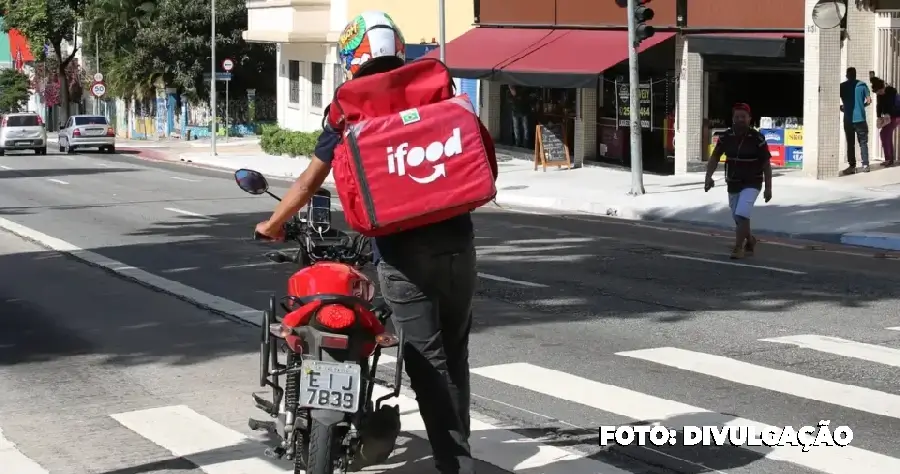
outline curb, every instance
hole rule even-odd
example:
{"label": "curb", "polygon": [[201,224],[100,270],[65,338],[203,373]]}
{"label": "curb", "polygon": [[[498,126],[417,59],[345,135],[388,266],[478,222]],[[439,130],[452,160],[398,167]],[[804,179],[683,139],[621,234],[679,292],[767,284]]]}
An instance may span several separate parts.
{"label": "curb", "polygon": [[892,233],[868,232],[856,232],[852,233],[843,234],[840,239],[841,244],[859,246],[887,250],[900,251],[900,234]]}

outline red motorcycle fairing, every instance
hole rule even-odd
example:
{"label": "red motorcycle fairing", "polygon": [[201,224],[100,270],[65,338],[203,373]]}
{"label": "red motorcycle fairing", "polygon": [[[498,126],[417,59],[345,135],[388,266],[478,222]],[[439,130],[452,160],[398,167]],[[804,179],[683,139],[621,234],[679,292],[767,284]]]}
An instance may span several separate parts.
{"label": "red motorcycle fairing", "polygon": [[[352,266],[331,262],[318,262],[312,266],[299,270],[290,277],[288,283],[288,295],[300,298],[322,294],[353,296],[363,302],[370,302],[374,295],[374,286],[364,274]],[[352,310],[351,319],[348,324],[332,325],[322,317],[329,314],[333,320],[342,312],[351,313],[350,310],[340,305],[328,304],[315,300],[301,306],[289,300],[288,306],[291,310],[284,318],[281,323],[284,328],[294,328],[309,325],[314,316],[319,323],[329,327],[330,331],[338,334],[350,327],[355,319],[366,332],[375,337],[362,345],[360,355],[366,358],[373,354],[378,344],[377,337],[385,333],[385,327],[367,305],[358,305]],[[302,343],[299,337],[286,331],[283,336],[291,349],[297,353],[302,352]]]}
{"label": "red motorcycle fairing", "polygon": [[288,281],[288,294],[292,296],[303,297],[321,294],[332,294],[352,296],[359,298],[365,301],[371,301],[374,295],[374,285],[364,274],[352,266],[333,262],[319,262],[311,266],[301,269],[292,275]]}

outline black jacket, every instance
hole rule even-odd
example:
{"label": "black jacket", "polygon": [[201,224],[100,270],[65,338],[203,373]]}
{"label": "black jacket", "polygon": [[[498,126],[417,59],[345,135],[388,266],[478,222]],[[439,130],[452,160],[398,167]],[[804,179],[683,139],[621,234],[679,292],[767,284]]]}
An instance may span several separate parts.
{"label": "black jacket", "polygon": [[893,117],[900,117],[900,107],[898,107],[896,102],[898,93],[896,89],[892,86],[886,86],[884,94],[883,94],[877,96],[876,107],[876,114],[880,117],[886,115]]}

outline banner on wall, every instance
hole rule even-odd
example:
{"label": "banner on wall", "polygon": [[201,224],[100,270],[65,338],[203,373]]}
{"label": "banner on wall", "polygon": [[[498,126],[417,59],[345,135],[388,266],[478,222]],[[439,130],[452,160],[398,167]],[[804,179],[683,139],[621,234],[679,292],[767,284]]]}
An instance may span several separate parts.
{"label": "banner on wall", "polygon": [[[630,115],[630,87],[628,82],[615,82],[616,95],[616,120],[617,128],[631,126]],[[653,116],[653,99],[651,91],[651,84],[648,82],[639,84],[638,94],[640,107],[639,112],[639,119],[641,124],[641,128],[652,130]]]}

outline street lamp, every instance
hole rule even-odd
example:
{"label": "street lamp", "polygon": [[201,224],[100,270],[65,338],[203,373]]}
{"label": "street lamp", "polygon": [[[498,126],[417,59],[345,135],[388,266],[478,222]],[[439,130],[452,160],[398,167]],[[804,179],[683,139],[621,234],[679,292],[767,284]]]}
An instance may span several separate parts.
{"label": "street lamp", "polygon": [[445,63],[445,50],[446,46],[445,29],[446,18],[445,4],[445,0],[438,0],[439,12],[439,56],[441,61]]}
{"label": "street lamp", "polygon": [[216,88],[216,5],[215,0],[211,0],[211,37],[210,41],[211,51],[211,66],[210,89],[210,102],[212,118],[211,127],[211,155],[217,155],[216,149],[217,119]]}

